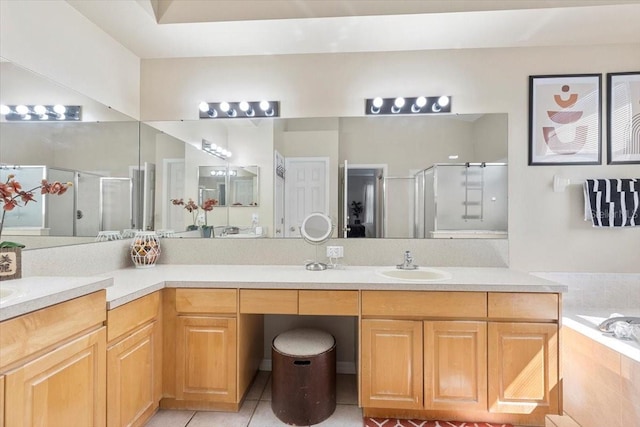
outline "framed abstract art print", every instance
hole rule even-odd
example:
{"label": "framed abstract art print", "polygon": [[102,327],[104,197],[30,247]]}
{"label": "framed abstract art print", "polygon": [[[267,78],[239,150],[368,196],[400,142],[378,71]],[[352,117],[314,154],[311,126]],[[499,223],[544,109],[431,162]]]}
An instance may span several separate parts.
{"label": "framed abstract art print", "polygon": [[608,164],[640,164],[640,71],[636,72],[612,73],[607,75],[607,113],[608,125],[607,146]]}
{"label": "framed abstract art print", "polygon": [[601,74],[585,74],[581,75],[563,75],[529,76],[529,165],[584,165],[601,163]]}

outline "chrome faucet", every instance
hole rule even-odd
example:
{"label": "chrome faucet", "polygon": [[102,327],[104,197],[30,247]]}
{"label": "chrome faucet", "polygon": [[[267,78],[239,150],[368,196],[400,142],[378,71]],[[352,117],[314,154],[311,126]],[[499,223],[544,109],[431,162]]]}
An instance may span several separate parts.
{"label": "chrome faucet", "polygon": [[621,316],[609,318],[603,321],[598,327],[602,332],[609,334],[613,334],[613,327],[616,322],[625,322],[631,325],[636,324],[640,324],[640,317],[634,317]]}
{"label": "chrome faucet", "polygon": [[406,251],[405,250],[403,263],[401,264],[396,265],[397,270],[398,269],[407,270],[414,270],[418,268],[418,266],[414,264],[413,263],[413,259],[412,255],[410,251]]}

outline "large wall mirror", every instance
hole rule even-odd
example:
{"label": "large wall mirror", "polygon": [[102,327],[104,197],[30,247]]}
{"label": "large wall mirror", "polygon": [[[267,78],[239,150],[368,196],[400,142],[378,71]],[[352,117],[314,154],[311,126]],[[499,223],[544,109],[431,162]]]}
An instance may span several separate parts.
{"label": "large wall mirror", "polygon": [[[209,120],[144,123],[158,132],[156,147],[164,147],[168,138],[179,148],[183,142],[184,175],[176,189],[167,188],[157,212],[166,211],[170,198],[201,199],[203,189],[209,196],[225,200],[213,213],[215,224],[238,227],[250,234],[258,223],[266,237],[300,237],[299,227],[305,216],[312,212],[326,212],[337,225],[334,237],[357,238],[507,238],[507,114],[477,114],[472,115],[451,115],[235,120]],[[227,202],[227,174],[238,164],[253,164],[262,177],[252,188],[259,191],[260,204],[249,206]],[[223,161],[200,150],[201,139],[212,141],[233,153],[232,157]],[[184,212],[167,211],[168,217],[156,217],[156,222],[164,228],[184,229]],[[156,166],[175,160],[176,152],[168,159],[155,158]]]}
{"label": "large wall mirror", "polygon": [[[326,212],[336,225],[333,238],[464,238],[506,237],[507,223],[507,114],[497,114],[263,119],[251,120],[211,120],[140,122],[7,61],[0,62],[0,104],[64,104],[84,106],[82,122],[10,122],[0,118],[0,162],[3,180],[13,167],[58,180],[75,182],[71,199],[49,200],[37,205],[37,225],[20,224],[25,215],[20,208],[18,216],[5,225],[4,240],[9,239],[8,229],[13,227],[27,248],[93,242],[100,231],[134,229],[173,230],[182,237],[199,236],[184,230],[193,222],[192,215],[171,203],[170,199],[199,200],[201,168],[237,172],[237,178],[225,177],[223,202],[207,214],[207,222],[221,230],[219,237],[300,237],[299,226],[310,212]],[[201,151],[202,138],[222,146],[233,154],[225,160]],[[47,234],[35,243],[25,242],[33,237],[25,234]],[[241,230],[238,234],[221,235],[225,229]]]}
{"label": "large wall mirror", "polygon": [[0,105],[78,105],[82,107],[82,121],[44,121],[35,116],[27,119],[8,121],[5,115],[0,116],[0,178],[4,183],[10,174],[15,176],[25,190],[37,186],[43,177],[51,181],[72,182],[73,186],[67,193],[58,197],[51,196],[44,200],[40,194],[36,194],[36,201],[12,210],[5,215],[3,239],[27,244],[27,248],[88,242],[94,241],[101,230],[120,230],[146,227],[143,223],[144,204],[141,197],[144,192],[144,178],[148,171],[143,170],[139,163],[139,122],[95,101],[8,61],[0,61]]}

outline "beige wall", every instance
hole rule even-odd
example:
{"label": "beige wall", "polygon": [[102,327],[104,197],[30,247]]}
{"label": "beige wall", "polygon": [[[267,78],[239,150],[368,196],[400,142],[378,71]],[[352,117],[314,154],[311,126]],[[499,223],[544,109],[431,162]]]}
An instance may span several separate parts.
{"label": "beige wall", "polygon": [[47,77],[134,118],[138,119],[140,108],[140,59],[109,36],[82,15],[65,1],[59,0],[49,0],[9,1],[1,0],[0,5],[0,56]]}
{"label": "beige wall", "polygon": [[[344,54],[143,60],[141,79],[142,119],[196,119],[197,102],[204,99],[209,101],[270,98],[281,100],[282,117],[362,116],[365,98],[377,96],[449,94],[453,97],[453,111],[459,113],[504,112],[509,114],[509,223],[510,267],[530,271],[589,271],[640,272],[640,229],[594,229],[583,220],[581,188],[572,184],[565,193],[553,193],[551,183],[554,174],[562,174],[577,182],[588,177],[637,177],[640,173],[638,165],[594,166],[528,166],[528,75],[620,72],[640,69],[640,45],[611,45],[581,47],[486,49]],[[210,78],[213,72],[226,78],[214,80]],[[603,128],[607,125],[603,115]]]}

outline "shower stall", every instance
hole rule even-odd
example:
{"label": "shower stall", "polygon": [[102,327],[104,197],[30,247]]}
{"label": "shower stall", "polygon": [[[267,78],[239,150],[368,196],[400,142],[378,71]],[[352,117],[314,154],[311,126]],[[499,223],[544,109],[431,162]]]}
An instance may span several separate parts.
{"label": "shower stall", "polygon": [[459,164],[436,164],[415,174],[414,237],[421,238],[507,238],[507,163],[461,163]]}
{"label": "shower stall", "polygon": [[[148,165],[133,178],[106,177],[99,174],[38,165],[24,165],[16,166],[2,165],[0,169],[0,180],[5,183],[10,175],[14,175],[14,179],[19,182],[25,191],[39,186],[42,180],[66,182],[72,182],[73,186],[64,195],[52,197],[40,194],[39,190],[34,192],[35,201],[5,213],[4,230],[8,234],[67,236],[81,236],[88,237],[97,236],[100,231],[142,228],[143,224],[151,225],[153,216],[153,193],[147,189],[153,186],[155,179],[153,165]],[[135,193],[136,184],[142,186],[142,191]]]}

